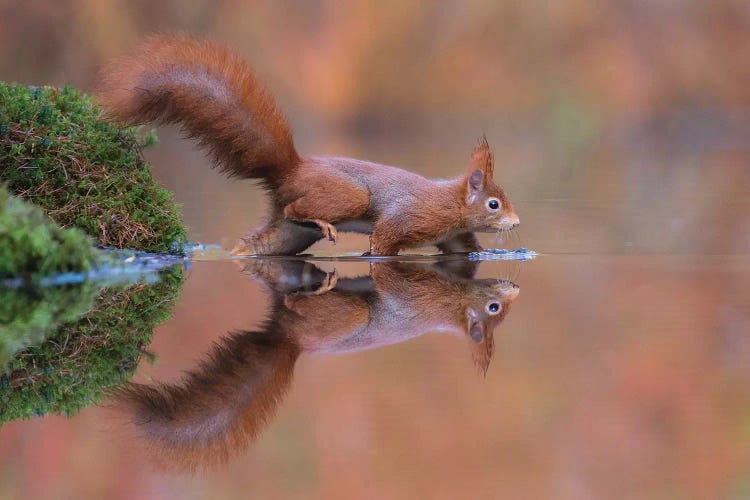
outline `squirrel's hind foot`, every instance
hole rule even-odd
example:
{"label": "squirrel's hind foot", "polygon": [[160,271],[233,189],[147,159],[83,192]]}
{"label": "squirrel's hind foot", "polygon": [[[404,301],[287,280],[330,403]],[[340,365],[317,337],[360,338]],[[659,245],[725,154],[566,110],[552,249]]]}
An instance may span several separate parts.
{"label": "squirrel's hind foot", "polygon": [[326,238],[336,244],[338,235],[335,226],[327,222],[313,218],[312,222],[319,226],[325,238]]}
{"label": "squirrel's hind foot", "polygon": [[[290,220],[278,219],[269,221],[262,226],[239,240],[231,252],[233,256],[287,255],[296,255],[303,251],[320,239],[320,228],[316,225],[307,226],[298,224]],[[334,227],[334,239],[336,235]]]}

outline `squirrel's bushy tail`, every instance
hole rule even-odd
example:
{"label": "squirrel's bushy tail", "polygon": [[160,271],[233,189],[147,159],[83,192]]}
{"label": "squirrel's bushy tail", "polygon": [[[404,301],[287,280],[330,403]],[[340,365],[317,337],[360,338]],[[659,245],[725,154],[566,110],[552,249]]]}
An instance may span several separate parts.
{"label": "squirrel's bushy tail", "polygon": [[115,60],[105,68],[97,99],[110,117],[131,124],[154,122],[162,124],[180,124],[187,135],[198,140],[209,153],[221,171],[233,177],[263,179],[272,183],[280,179],[300,162],[287,120],[277,107],[272,96],[258,81],[249,65],[222,45],[197,40],[185,35],[158,35],[146,39],[133,54]]}

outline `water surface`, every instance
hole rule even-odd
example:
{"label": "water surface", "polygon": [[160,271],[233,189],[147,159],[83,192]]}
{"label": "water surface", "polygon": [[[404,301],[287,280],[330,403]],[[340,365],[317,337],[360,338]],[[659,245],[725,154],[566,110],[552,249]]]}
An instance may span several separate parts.
{"label": "water surface", "polygon": [[[148,348],[159,360],[154,364],[144,357],[133,381],[145,387],[175,387],[211,357],[224,372],[223,396],[242,398],[267,386],[269,374],[282,372],[250,432],[227,452],[213,450],[207,469],[188,477],[180,469],[201,466],[201,433],[219,431],[231,418],[220,410],[213,418],[178,437],[190,450],[173,450],[174,441],[143,447],[143,439],[161,434],[136,431],[144,417],[90,406],[73,418],[55,417],[7,423],[2,429],[4,484],[13,492],[32,479],[23,475],[29,464],[64,456],[76,457],[64,467],[46,471],[59,487],[71,492],[108,492],[107,480],[92,482],[87,471],[113,466],[127,471],[134,479],[128,491],[135,496],[168,490],[172,496],[202,497],[213,482],[232,474],[260,496],[309,492],[325,497],[328,485],[342,481],[335,491],[357,492],[363,483],[379,495],[406,496],[406,491],[427,494],[438,488],[458,495],[461,482],[471,480],[491,496],[523,490],[534,496],[556,493],[602,495],[615,485],[632,495],[682,496],[688,492],[743,494],[747,490],[750,384],[748,331],[750,260],[747,256],[623,255],[543,255],[529,262],[482,262],[477,277],[492,280],[512,278],[520,290],[503,321],[494,329],[494,352],[485,374],[478,368],[471,338],[437,332],[386,341],[372,349],[317,346],[315,339],[348,330],[359,308],[350,308],[345,315],[327,307],[347,308],[340,292],[367,299],[369,287],[346,279],[371,273],[369,262],[315,262],[291,270],[273,285],[268,282],[278,261],[268,262],[265,281],[234,261],[193,262],[173,319],[159,327]],[[307,342],[304,348],[282,342],[282,349],[233,359],[236,366],[216,354],[216,343],[265,332],[267,349],[284,331],[269,329],[269,312],[276,317],[310,327],[293,330]],[[189,408],[203,417],[222,404],[197,391]],[[393,336],[410,321],[405,317],[380,318]],[[321,282],[329,280],[335,266],[339,281],[333,289],[317,294]],[[309,303],[307,307],[283,304],[287,294]],[[399,263],[407,268],[428,263]],[[211,374],[211,360],[201,370]]]}
{"label": "water surface", "polygon": [[[365,251],[367,238],[343,234],[337,246],[322,242],[310,250],[321,257],[275,286],[290,287],[280,295],[266,280],[242,271],[248,262],[205,256],[190,263],[173,318],[157,327],[140,350],[140,363],[130,381],[146,387],[178,387],[193,373],[211,369],[211,358],[245,376],[223,385],[219,401],[184,395],[196,404],[171,415],[188,424],[176,444],[193,443],[186,452],[158,441],[159,431],[144,432],[145,415],[88,404],[71,418],[53,416],[6,423],[0,430],[0,484],[10,497],[240,498],[301,497],[459,498],[471,491],[481,498],[521,497],[606,498],[744,497],[750,494],[750,265],[750,157],[744,142],[710,135],[700,141],[685,141],[667,131],[602,135],[568,151],[545,142],[492,134],[499,178],[521,217],[521,228],[504,242],[483,234],[486,248],[531,248],[540,254],[529,261],[458,262],[456,273],[476,265],[476,279],[509,280],[520,288],[501,323],[494,325],[491,357],[462,330],[434,324],[419,336],[404,326],[425,312],[424,299],[446,302],[429,317],[439,317],[458,303],[444,287],[428,286],[411,299],[413,310],[379,317],[388,337],[364,350],[357,336],[333,347],[312,340],[349,332],[364,311],[340,298],[344,288],[313,294],[335,269],[339,282],[369,275],[379,263],[329,257]],[[205,159],[168,133],[150,160],[183,203],[194,239],[230,248],[238,236],[260,222],[265,209],[261,190],[248,183],[230,183],[206,168]],[[434,145],[351,144],[352,156],[412,167],[426,175],[452,175],[465,159],[450,137],[450,151]],[[265,352],[274,362],[221,361],[215,347],[244,332],[269,333],[265,348],[274,346],[283,329],[268,330],[269,320],[298,317],[315,317],[297,336],[308,342]],[[232,428],[233,412],[218,413],[197,427],[187,416],[205,416],[233,397],[250,402],[247,381],[271,391],[250,429],[225,450],[206,437]],[[356,302],[374,299],[365,279],[347,285]],[[300,293],[311,306],[298,311],[281,296]],[[408,259],[404,266],[430,266],[431,259]],[[399,301],[409,303],[410,292],[403,288]],[[405,286],[420,282],[414,277],[401,280]],[[277,385],[263,385],[275,373]],[[200,452],[209,445],[207,462]]]}

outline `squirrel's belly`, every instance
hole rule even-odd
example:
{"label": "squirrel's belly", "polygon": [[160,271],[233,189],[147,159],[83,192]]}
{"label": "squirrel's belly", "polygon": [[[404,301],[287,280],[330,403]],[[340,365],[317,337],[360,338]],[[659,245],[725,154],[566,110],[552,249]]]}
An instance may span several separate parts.
{"label": "squirrel's belly", "polygon": [[343,232],[351,232],[365,234],[372,234],[374,226],[373,222],[365,219],[357,219],[335,224],[336,229]]}

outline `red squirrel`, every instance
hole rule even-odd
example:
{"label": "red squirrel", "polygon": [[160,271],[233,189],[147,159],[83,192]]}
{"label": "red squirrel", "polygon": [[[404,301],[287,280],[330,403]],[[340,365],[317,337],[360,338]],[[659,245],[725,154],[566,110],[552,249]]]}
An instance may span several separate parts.
{"label": "red squirrel", "polygon": [[513,282],[491,279],[472,279],[474,269],[464,266],[454,269],[444,263],[429,265],[401,262],[379,262],[372,265],[370,275],[339,279],[336,273],[326,273],[308,262],[298,260],[274,261],[252,259],[248,262],[245,272],[262,283],[270,297],[270,314],[260,330],[234,332],[216,345],[207,359],[176,383],[144,384],[129,383],[115,392],[109,403],[134,429],[140,442],[145,443],[158,464],[166,468],[192,470],[222,463],[249,446],[273,417],[290,386],[296,361],[302,353],[347,353],[402,342],[430,332],[443,332],[467,338],[474,363],[485,373],[494,351],[494,330],[505,318],[520,290]]}
{"label": "red squirrel", "polygon": [[272,96],[258,81],[250,65],[223,46],[182,35],[158,35],[146,39],[132,55],[115,60],[104,71],[97,99],[111,118],[133,125],[151,122],[180,125],[187,136],[194,138],[207,150],[218,168],[231,177],[258,179],[271,195],[271,214],[265,224],[241,239],[231,253],[237,255],[295,255],[325,237],[336,243],[338,230],[371,234],[369,254],[375,256],[397,255],[400,250],[435,244],[441,252],[469,252],[482,250],[474,233],[508,231],[519,225],[519,219],[505,193],[493,180],[493,155],[485,137],[481,139],[472,154],[466,174],[453,179],[429,179],[403,169],[349,158],[316,156],[301,157],[295,148],[288,122],[276,105]]}

